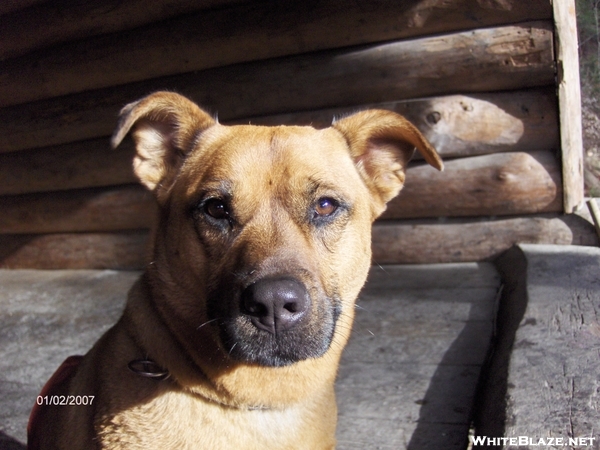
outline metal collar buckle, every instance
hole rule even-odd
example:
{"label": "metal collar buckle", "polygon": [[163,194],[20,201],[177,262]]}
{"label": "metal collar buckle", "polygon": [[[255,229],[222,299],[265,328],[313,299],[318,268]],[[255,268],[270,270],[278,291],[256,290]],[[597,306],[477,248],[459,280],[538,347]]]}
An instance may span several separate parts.
{"label": "metal collar buckle", "polygon": [[148,359],[138,359],[132,361],[128,363],[128,368],[133,372],[140,376],[153,379],[159,381],[167,379],[170,375],[168,371],[161,367],[153,361]]}

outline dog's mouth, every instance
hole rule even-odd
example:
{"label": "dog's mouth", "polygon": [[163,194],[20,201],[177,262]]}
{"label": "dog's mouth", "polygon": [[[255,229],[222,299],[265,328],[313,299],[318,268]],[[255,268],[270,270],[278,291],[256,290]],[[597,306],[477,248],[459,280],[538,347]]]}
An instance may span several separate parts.
{"label": "dog's mouth", "polygon": [[230,358],[240,361],[273,367],[285,366],[307,359],[320,357],[327,352],[333,339],[336,324],[341,309],[339,300],[309,292],[304,283],[293,277],[283,276],[260,279],[241,289],[219,289],[218,292],[230,292],[227,298],[212,297],[209,303],[208,314],[218,327],[221,345]]}

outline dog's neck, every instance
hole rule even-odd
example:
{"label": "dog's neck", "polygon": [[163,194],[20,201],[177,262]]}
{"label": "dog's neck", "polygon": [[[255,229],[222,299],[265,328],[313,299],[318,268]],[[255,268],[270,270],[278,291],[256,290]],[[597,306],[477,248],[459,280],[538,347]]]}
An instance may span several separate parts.
{"label": "dog's neck", "polygon": [[136,344],[139,353],[136,358],[126,363],[131,367],[140,367],[140,362],[145,360],[154,363],[154,368],[146,373],[168,372],[168,376],[144,376],[143,370],[137,370],[138,375],[148,378],[155,378],[156,382],[175,383],[182,389],[194,395],[200,396],[208,401],[217,403],[228,407],[250,409],[261,409],[262,406],[241,403],[226,392],[218,388],[192,359],[188,357],[186,352],[182,345],[178,342],[162,319],[153,302],[148,281],[145,275],[132,287],[124,314],[128,332]]}

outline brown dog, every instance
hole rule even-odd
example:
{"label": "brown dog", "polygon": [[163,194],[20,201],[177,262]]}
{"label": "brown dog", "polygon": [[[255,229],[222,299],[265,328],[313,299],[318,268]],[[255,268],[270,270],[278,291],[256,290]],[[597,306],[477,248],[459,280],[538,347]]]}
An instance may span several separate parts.
{"label": "brown dog", "polygon": [[430,164],[441,170],[442,160],[415,127],[394,112],[373,110],[354,114],[321,131],[310,127],[222,126],[185,97],[161,91],[125,107],[112,142],[116,147],[132,128],[137,150],[133,169],[143,184],[155,194],[160,210],[152,262],[132,289],[123,315],[73,370],[62,371],[47,392],[53,395],[94,396],[91,405],[43,407],[35,413],[30,436],[30,448],[56,449],[270,449],[333,449],[335,445],[336,408],[333,386],[340,356],[349,336],[354,314],[354,302],[364,284],[370,264],[371,224],[403,186],[406,166],[416,146]]}

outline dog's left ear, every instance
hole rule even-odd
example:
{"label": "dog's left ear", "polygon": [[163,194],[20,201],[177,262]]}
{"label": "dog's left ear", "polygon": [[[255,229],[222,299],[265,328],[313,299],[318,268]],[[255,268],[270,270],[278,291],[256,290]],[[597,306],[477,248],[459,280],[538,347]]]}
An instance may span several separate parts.
{"label": "dog's left ear", "polygon": [[443,163],[437,152],[415,126],[402,116],[392,111],[380,110],[367,110],[342,119],[332,124],[333,128],[341,132],[348,144],[350,153],[361,176],[373,194],[375,202],[374,207],[375,218],[384,211],[387,203],[399,193],[404,184],[406,166],[417,148],[428,163],[439,170],[443,170]]}
{"label": "dog's left ear", "polygon": [[136,155],[134,159],[134,172],[143,185],[155,193],[159,203],[163,203],[179,169],[185,158],[192,149],[196,137],[202,132],[216,123],[211,117],[194,103],[181,95],[170,92],[156,92],[136,102],[128,104],[121,110],[118,125],[111,139],[112,148],[117,147],[132,128],[136,147]]}

